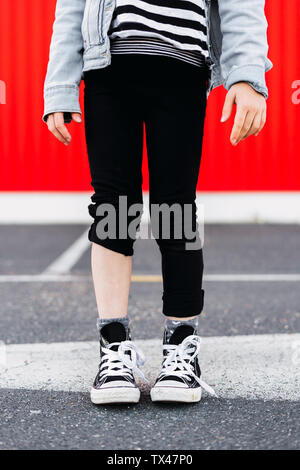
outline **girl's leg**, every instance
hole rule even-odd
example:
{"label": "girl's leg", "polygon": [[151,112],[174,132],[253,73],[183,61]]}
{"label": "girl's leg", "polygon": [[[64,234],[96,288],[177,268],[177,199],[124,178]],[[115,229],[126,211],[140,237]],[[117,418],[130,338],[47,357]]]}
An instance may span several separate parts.
{"label": "girl's leg", "polygon": [[[203,130],[206,106],[206,89],[207,73],[193,66],[171,60],[161,64],[159,77],[165,79],[155,88],[148,87],[149,102],[146,119],[146,132],[149,166],[151,223],[162,256],[163,292],[163,312],[166,317],[163,351],[163,364],[154,386],[151,390],[152,401],[196,402],[200,400],[202,387],[214,394],[212,389],[203,382],[198,361],[199,339],[197,334],[198,316],[202,312],[204,293],[202,287],[203,265],[202,247],[196,221],[196,190],[202,147]],[[161,208],[159,219],[157,219],[157,207]],[[188,238],[194,232],[192,241]],[[190,228],[190,234],[185,230]]]}
{"label": "girl's leg", "polygon": [[[141,177],[141,169],[143,134],[143,122],[140,116],[139,103],[134,89],[125,78],[123,69],[118,69],[113,58],[113,65],[103,69],[87,72],[85,79],[85,110],[87,143],[92,182],[95,191],[89,210],[94,220],[89,233],[89,238],[92,242],[92,270],[99,315],[98,326],[100,337],[100,366],[91,390],[91,401],[96,404],[127,402],[136,403],[139,399],[140,393],[131,370],[139,364],[139,352],[136,346],[130,342],[131,338],[127,311],[131,272],[131,260],[133,252],[134,234],[127,234],[127,224],[131,222],[131,218],[127,217],[127,207],[134,203],[142,204]],[[126,207],[123,205],[126,198]]]}
{"label": "girl's leg", "polygon": [[[189,64],[165,58],[160,65],[160,84],[148,90],[149,101],[145,120],[149,170],[151,223],[157,223],[157,207],[161,207],[160,223],[155,235],[162,256],[163,294],[163,312],[165,316],[177,319],[191,318],[200,314],[203,307],[204,292],[202,288],[203,266],[203,254],[196,219],[196,188],[201,158],[203,131],[206,107],[207,72]],[[188,240],[187,228],[195,234],[194,240]]]}
{"label": "girl's leg", "polygon": [[115,252],[93,242],[91,256],[92,273],[99,316],[104,319],[120,318],[127,315],[128,300],[130,287],[132,261],[132,257]]}
{"label": "girl's leg", "polygon": [[[128,298],[129,294],[134,239],[127,236],[119,236],[120,197],[126,197],[128,206],[133,203],[142,203],[141,182],[142,184],[141,169],[143,134],[143,123],[140,115],[139,104],[134,92],[124,77],[120,80],[121,73],[116,64],[103,69],[88,72],[85,77],[85,112],[86,134],[89,160],[93,186],[95,191],[89,210],[94,220],[89,233],[89,239],[93,242],[92,251],[92,270],[99,316],[103,319],[121,318],[127,315]],[[107,225],[106,238],[100,236],[101,223],[107,215],[107,209],[114,216],[113,225]],[[126,213],[122,213],[120,217],[126,217]]]}

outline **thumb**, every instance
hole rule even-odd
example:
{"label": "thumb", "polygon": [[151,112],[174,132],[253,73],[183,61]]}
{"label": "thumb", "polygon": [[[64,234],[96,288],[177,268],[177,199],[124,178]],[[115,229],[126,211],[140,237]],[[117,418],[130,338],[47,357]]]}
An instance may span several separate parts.
{"label": "thumb", "polygon": [[227,121],[230,117],[231,116],[235,100],[235,94],[229,91],[226,96],[223,108],[221,120],[222,123]]}
{"label": "thumb", "polygon": [[72,118],[75,122],[80,123],[82,122],[81,115],[80,113],[72,113]]}

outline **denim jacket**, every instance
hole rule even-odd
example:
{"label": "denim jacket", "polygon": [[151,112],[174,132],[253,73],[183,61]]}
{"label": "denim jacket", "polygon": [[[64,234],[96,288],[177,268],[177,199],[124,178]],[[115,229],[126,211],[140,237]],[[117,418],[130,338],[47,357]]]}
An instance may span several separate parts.
{"label": "denim jacket", "polygon": [[[70,122],[70,113],[74,112],[81,113],[79,102],[79,86],[83,76],[83,72],[108,66],[111,62],[110,43],[108,32],[115,6],[115,0],[57,0],[56,15],[50,49],[50,56],[44,90],[44,100],[45,104],[43,118],[45,122],[48,114],[55,112],[65,112],[65,122]],[[208,28],[208,37],[209,55],[208,64],[211,70],[208,93],[215,87],[222,85],[228,90],[234,83],[245,81],[267,98],[268,92],[265,81],[265,72],[271,68],[272,64],[267,57],[268,48],[267,37],[267,23],[264,12],[265,0],[205,0]]]}

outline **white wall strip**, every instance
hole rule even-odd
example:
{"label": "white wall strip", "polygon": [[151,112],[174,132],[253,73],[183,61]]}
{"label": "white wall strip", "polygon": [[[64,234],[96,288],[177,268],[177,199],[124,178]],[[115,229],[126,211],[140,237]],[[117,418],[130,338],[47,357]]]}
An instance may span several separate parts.
{"label": "white wall strip", "polygon": [[[204,205],[205,223],[291,223],[300,224],[300,191],[298,192],[199,192],[197,198],[197,205]],[[89,224],[91,219],[86,208],[90,202],[91,193],[87,192],[0,192],[0,224],[73,224],[78,223]],[[147,207],[149,194],[145,193],[144,198],[145,203],[144,222],[148,221],[149,213]]]}

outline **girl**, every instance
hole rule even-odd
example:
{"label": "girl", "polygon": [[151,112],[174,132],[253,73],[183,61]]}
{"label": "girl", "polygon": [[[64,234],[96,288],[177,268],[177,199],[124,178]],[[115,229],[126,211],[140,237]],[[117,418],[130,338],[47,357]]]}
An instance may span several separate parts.
{"label": "girl", "polygon": [[[92,270],[99,315],[100,348],[101,358],[99,369],[91,391],[91,401],[96,404],[138,401],[141,396],[133,375],[144,361],[143,356],[131,340],[127,312],[133,250],[141,210],[135,210],[142,205],[142,177],[141,173],[143,130],[145,125],[149,168],[150,215],[153,229],[154,211],[160,210],[155,235],[162,257],[163,295],[163,313],[166,317],[163,345],[162,368],[151,391],[152,401],[196,402],[200,400],[202,387],[214,395],[214,390],[203,382],[198,362],[199,338],[197,333],[198,317],[203,308],[204,292],[202,288],[203,256],[196,220],[196,187],[199,170],[207,96],[212,89],[223,84],[227,91],[221,122],[228,121],[236,104],[236,112],[230,140],[234,146],[251,135],[258,136],[265,124],[267,91],[264,73],[272,67],[267,55],[266,21],[264,11],[264,0],[58,0],[44,93],[45,101],[44,120],[55,137],[67,146],[71,143],[71,136],[66,126],[71,120],[80,123],[79,86],[83,77],[85,84],[85,121],[87,146],[94,193],[89,211],[94,220],[89,233],[92,244]],[[107,215],[111,208],[116,217],[114,228],[108,222]],[[183,229],[187,226],[187,214],[191,218],[192,236]],[[126,198],[126,212],[121,202]]]}

